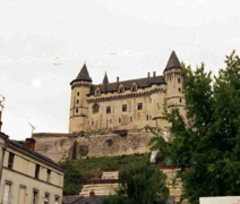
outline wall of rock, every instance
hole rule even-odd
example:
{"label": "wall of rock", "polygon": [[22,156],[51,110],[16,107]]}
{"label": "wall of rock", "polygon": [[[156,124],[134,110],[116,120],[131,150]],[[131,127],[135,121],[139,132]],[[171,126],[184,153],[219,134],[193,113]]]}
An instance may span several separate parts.
{"label": "wall of rock", "polygon": [[131,131],[123,132],[94,133],[84,136],[80,136],[65,134],[39,133],[35,133],[33,136],[36,141],[35,151],[50,158],[54,161],[57,162],[67,159],[67,158],[76,159],[91,157],[114,156],[127,154],[144,153],[149,152],[148,142],[150,137],[151,137],[151,133],[149,133],[144,130],[133,130]]}

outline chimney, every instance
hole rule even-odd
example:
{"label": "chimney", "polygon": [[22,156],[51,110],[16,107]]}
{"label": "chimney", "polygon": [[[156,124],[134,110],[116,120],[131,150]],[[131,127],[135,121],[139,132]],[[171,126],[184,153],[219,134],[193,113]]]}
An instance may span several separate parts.
{"label": "chimney", "polygon": [[150,72],[148,72],[148,78],[150,78]]}
{"label": "chimney", "polygon": [[95,196],[95,193],[93,189],[89,194],[90,199],[91,198]]}
{"label": "chimney", "polygon": [[26,138],[25,144],[25,148],[29,149],[33,151],[35,150],[35,141],[36,143],[35,139],[31,138]]}
{"label": "chimney", "polygon": [[117,77],[117,83],[119,83],[119,77]]}
{"label": "chimney", "polygon": [[156,77],[156,71],[153,72],[153,77]]}

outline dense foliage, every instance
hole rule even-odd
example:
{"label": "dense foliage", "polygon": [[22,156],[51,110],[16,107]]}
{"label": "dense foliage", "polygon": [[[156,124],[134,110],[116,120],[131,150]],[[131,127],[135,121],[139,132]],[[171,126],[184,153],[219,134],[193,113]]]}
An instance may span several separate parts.
{"label": "dense foliage", "polygon": [[172,125],[170,130],[172,135],[175,139],[172,145],[171,158],[174,163],[182,168],[179,174],[183,182],[184,192],[184,196],[189,200],[191,204],[199,204],[199,197],[208,196],[215,196],[238,195],[240,194],[240,98],[240,58],[233,53],[226,57],[226,68],[219,71],[219,75],[213,78],[211,72],[206,72],[204,63],[194,71],[188,66],[183,65],[182,75],[184,80],[184,92],[186,100],[186,107],[187,115],[185,119],[179,114],[178,110],[173,110],[171,114],[168,114],[168,119]]}
{"label": "dense foliage", "polygon": [[120,169],[119,176],[119,189],[118,196],[108,199],[103,203],[106,204],[152,204],[157,203],[161,204],[165,202],[169,195],[169,191],[166,186],[166,175],[158,169],[152,168],[148,165],[144,164],[129,164],[124,166]]}
{"label": "dense foliage", "polygon": [[78,195],[81,190],[82,186],[83,186],[84,180],[93,179],[100,179],[102,175],[103,170],[106,169],[119,169],[124,165],[129,163],[133,163],[148,164],[150,155],[148,154],[136,154],[134,155],[125,155],[113,157],[106,157],[90,158],[78,160],[68,160],[60,164],[66,171],[64,185],[64,195]]}

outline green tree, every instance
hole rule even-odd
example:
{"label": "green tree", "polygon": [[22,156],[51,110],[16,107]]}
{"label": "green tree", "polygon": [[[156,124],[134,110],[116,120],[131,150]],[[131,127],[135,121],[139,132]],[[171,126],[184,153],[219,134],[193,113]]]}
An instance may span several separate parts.
{"label": "green tree", "polygon": [[152,131],[150,132],[154,135],[150,138],[148,145],[150,146],[150,150],[153,151],[159,151],[159,153],[156,159],[157,161],[155,162],[162,164],[164,162],[165,162],[166,157],[170,155],[172,144],[168,142],[166,142],[161,131],[157,129],[154,129],[149,126],[146,126],[145,129],[147,131]]}
{"label": "green tree", "polygon": [[168,120],[172,125],[170,129],[171,134],[174,138],[171,153],[171,158],[174,164],[181,167],[179,175],[182,180],[184,189],[183,197],[187,198],[191,204],[199,204],[199,197],[208,196],[240,195],[240,178],[239,174],[240,170],[240,58],[233,52],[231,55],[226,57],[226,68],[219,71],[219,75],[212,77],[212,72],[205,72],[205,65],[203,64],[194,71],[190,67],[183,64],[182,74],[184,83],[184,91],[186,102],[186,109],[187,115],[185,119],[180,115],[177,109],[173,110],[168,116]]}
{"label": "green tree", "polygon": [[151,168],[149,165],[143,164],[128,164],[121,168],[119,174],[119,189],[117,197],[113,197],[105,201],[104,200],[104,204],[144,204],[165,203],[165,201],[169,195],[169,191],[166,186],[166,175],[162,172],[160,170]]}
{"label": "green tree", "polygon": [[71,195],[77,195],[80,193],[81,187],[82,186],[84,182],[84,178],[82,174],[82,173],[79,168],[72,164],[74,163],[68,160],[67,161],[61,164],[60,164],[62,168],[66,170],[65,176],[64,179],[64,188],[63,192],[64,196]]}

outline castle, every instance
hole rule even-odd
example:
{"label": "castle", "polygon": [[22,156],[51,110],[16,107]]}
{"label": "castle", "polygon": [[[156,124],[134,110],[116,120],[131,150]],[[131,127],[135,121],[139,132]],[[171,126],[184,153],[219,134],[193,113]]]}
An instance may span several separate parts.
{"label": "castle", "polygon": [[106,72],[102,84],[98,85],[93,85],[85,63],[76,79],[71,82],[72,93],[71,94],[70,116],[69,123],[69,133],[72,134],[82,132],[95,132],[105,130],[124,130],[141,129],[147,126],[163,128],[163,120],[161,120],[163,116],[164,108],[170,109],[173,107],[183,108],[184,98],[182,91],[182,82],[180,73],[181,69],[181,65],[174,51],[173,51],[167,64],[162,76],[157,76],[155,71],[151,77],[149,72],[147,77],[143,78],[124,81],[119,81],[119,77],[117,77],[117,81],[110,84]]}
{"label": "castle", "polygon": [[144,130],[144,127],[148,126],[161,129],[166,130],[169,125],[164,119],[164,110],[170,111],[173,108],[178,108],[181,114],[185,114],[185,103],[184,96],[182,92],[181,65],[175,52],[173,50],[162,75],[157,76],[155,71],[151,77],[150,73],[144,78],[120,81],[118,76],[116,82],[110,83],[106,72],[102,84],[94,85],[85,63],[76,78],[70,83],[71,87],[71,102],[70,107],[69,130],[69,134],[40,133],[36,133],[32,136],[36,139],[36,151],[49,157],[56,161],[71,157],[78,158],[83,158],[89,156],[109,156],[125,154],[142,153],[149,151],[148,140],[151,135]]}

